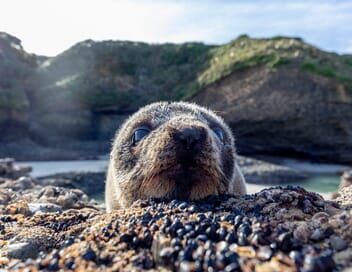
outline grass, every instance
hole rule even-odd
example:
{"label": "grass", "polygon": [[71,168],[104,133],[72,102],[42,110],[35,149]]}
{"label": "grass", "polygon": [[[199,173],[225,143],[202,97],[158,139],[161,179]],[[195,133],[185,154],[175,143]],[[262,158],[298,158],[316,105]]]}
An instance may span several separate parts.
{"label": "grass", "polygon": [[302,70],[321,75],[321,76],[334,79],[340,82],[348,89],[352,89],[352,55],[340,56],[335,54],[322,51],[304,42],[299,38],[290,38],[281,36],[277,36],[270,39],[252,39],[245,35],[241,35],[239,38],[223,46],[219,47],[213,49],[210,64],[197,78],[199,89],[213,83],[227,76],[235,71],[247,69],[253,67],[265,66],[270,69],[274,70],[283,65],[292,65],[292,67],[297,67]]}
{"label": "grass", "polygon": [[276,37],[275,39],[252,39],[245,35],[243,35],[226,45],[214,49],[212,53],[212,57],[208,68],[202,72],[198,79],[200,86],[205,86],[214,82],[230,74],[235,71],[264,65],[271,69],[275,69],[281,65],[289,64],[291,59],[294,57],[292,52],[296,52],[291,50],[290,49],[291,45],[296,45],[301,43],[299,40],[280,37]]}
{"label": "grass", "polygon": [[336,78],[336,73],[332,67],[324,66],[318,66],[317,64],[310,62],[306,62],[301,65],[301,69],[305,71],[307,71],[330,78]]}
{"label": "grass", "polygon": [[300,66],[301,70],[306,71],[325,77],[334,79],[338,81],[344,85],[348,90],[352,90],[352,77],[347,76],[343,74],[338,70],[337,69],[330,66],[325,65],[317,63],[309,62],[305,62]]}

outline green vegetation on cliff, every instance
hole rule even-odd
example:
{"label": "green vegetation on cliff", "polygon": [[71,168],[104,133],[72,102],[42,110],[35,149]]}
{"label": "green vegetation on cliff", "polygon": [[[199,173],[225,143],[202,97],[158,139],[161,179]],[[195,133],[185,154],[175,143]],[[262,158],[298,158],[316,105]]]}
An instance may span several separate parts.
{"label": "green vegetation on cliff", "polygon": [[322,51],[308,44],[304,43],[301,39],[278,36],[271,39],[253,39],[243,35],[233,41],[222,46],[212,46],[199,43],[171,44],[151,44],[121,41],[112,41],[96,42],[89,40],[78,44],[58,56],[43,63],[39,68],[37,73],[40,84],[35,93],[36,100],[39,107],[43,107],[43,111],[57,108],[58,112],[65,108],[83,108],[98,111],[106,109],[125,110],[133,110],[144,104],[159,100],[178,100],[190,98],[201,89],[237,71],[264,65],[271,69],[275,70],[281,65],[290,65],[303,71],[335,79],[350,89],[352,73],[351,58]]}
{"label": "green vegetation on cliff", "polygon": [[[342,83],[347,89],[352,90],[352,74],[351,74],[348,62],[346,63],[342,56],[342,60],[341,62],[336,64],[336,62],[331,61],[329,62],[325,62],[325,63],[320,60],[312,61],[307,61],[302,64],[301,67],[302,70],[306,71],[323,76],[324,77],[331,78],[336,80]],[[348,61],[348,58],[345,59]]]}
{"label": "green vegetation on cliff", "polygon": [[202,73],[198,78],[199,85],[202,87],[212,83],[232,73],[237,70],[265,65],[271,68],[276,68],[280,65],[289,64],[300,67],[302,71],[306,71],[326,77],[335,79],[350,89],[352,81],[352,56],[340,56],[336,54],[324,52],[304,42],[299,38],[292,38],[280,36],[274,37],[270,39],[253,39],[243,35],[235,40],[223,46],[212,49],[210,64]]}
{"label": "green vegetation on cliff", "polygon": [[[90,41],[80,43],[53,59],[49,59],[39,67],[37,75],[40,85],[35,92],[37,104],[46,107],[43,111],[51,108],[72,106],[86,108],[94,110],[101,110],[112,107],[116,109],[134,109],[139,106],[152,101],[166,99],[181,99],[183,90],[187,88],[197,77],[197,72],[205,66],[208,52],[212,47],[199,43],[189,43],[178,45],[171,44],[157,45],[149,45],[144,43],[126,42],[117,42],[109,41],[97,43]],[[43,98],[47,100],[43,104]]]}

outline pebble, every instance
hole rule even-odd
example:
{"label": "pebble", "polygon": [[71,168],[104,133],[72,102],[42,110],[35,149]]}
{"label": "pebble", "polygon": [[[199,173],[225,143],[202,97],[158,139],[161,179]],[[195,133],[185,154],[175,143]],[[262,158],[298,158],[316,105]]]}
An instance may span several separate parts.
{"label": "pebble", "polygon": [[173,247],[166,247],[162,249],[159,254],[162,261],[167,264],[168,263],[173,260],[172,259],[174,254],[174,252],[175,252]]}
{"label": "pebble", "polygon": [[304,271],[309,272],[325,272],[332,271],[335,267],[335,263],[331,255],[324,255],[324,254],[320,256],[313,256],[309,255],[305,257],[304,264]]}
{"label": "pebble", "polygon": [[313,215],[315,216],[312,217],[312,221],[314,221],[318,223],[319,224],[323,224],[327,222],[328,222],[329,215],[327,213],[323,212],[319,212]]}
{"label": "pebble", "polygon": [[29,210],[31,214],[42,213],[61,213],[62,211],[62,210],[61,206],[51,203],[28,203]]}
{"label": "pebble", "polygon": [[303,242],[304,243],[308,241],[310,237],[311,233],[307,225],[308,224],[302,223],[294,230],[293,235],[294,238]]}
{"label": "pebble", "polygon": [[[142,271],[150,269],[156,270],[191,271],[253,271],[254,267],[258,271],[330,271],[336,267],[333,253],[346,249],[347,237],[352,219],[350,214],[325,216],[324,211],[326,202],[320,203],[321,198],[298,187],[280,188],[267,189],[257,194],[244,196],[240,198],[226,196],[212,197],[197,202],[153,200],[136,202],[132,207],[109,214],[98,211],[72,209],[59,212],[37,212],[31,216],[24,214],[12,214],[0,215],[0,235],[15,235],[23,230],[22,225],[34,226],[28,230],[30,236],[31,231],[49,231],[52,246],[41,254],[35,254],[34,259],[18,263],[16,267],[44,271],[73,269],[77,271]],[[43,192],[47,197],[62,194],[63,190],[51,188]],[[352,264],[344,259],[345,263],[339,260],[339,268]],[[7,256],[10,264],[14,257]],[[30,248],[27,244],[17,248]],[[324,251],[330,245],[332,251]],[[5,259],[4,266],[9,267]]]}
{"label": "pebble", "polygon": [[263,260],[268,260],[272,257],[273,253],[272,249],[268,246],[261,246],[263,247],[259,247],[257,254],[258,257]]}
{"label": "pebble", "polygon": [[336,235],[332,235],[329,240],[329,241],[331,245],[336,251],[340,251],[346,249],[348,245],[348,243],[340,237]]}
{"label": "pebble", "polygon": [[323,239],[324,239],[325,236],[323,231],[320,229],[315,229],[311,235],[310,239],[314,240],[315,241],[319,241]]}
{"label": "pebble", "polygon": [[88,261],[94,261],[96,258],[96,254],[92,249],[88,248],[84,254],[83,253],[82,258]]}
{"label": "pebble", "polygon": [[18,242],[20,243],[15,243],[7,245],[7,257],[12,258],[24,260],[30,258],[36,258],[40,251],[38,245],[31,242]]}
{"label": "pebble", "polygon": [[291,251],[290,250],[292,246],[291,234],[289,233],[284,233],[280,235],[279,234],[278,240],[277,238],[279,248],[285,252]]}

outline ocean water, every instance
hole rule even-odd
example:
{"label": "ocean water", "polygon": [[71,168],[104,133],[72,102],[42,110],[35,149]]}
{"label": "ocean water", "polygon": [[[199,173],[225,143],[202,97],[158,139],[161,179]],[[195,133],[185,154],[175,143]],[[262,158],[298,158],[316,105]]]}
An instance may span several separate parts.
{"label": "ocean water", "polygon": [[[297,170],[312,175],[309,179],[299,182],[281,185],[299,185],[310,191],[318,192],[327,199],[331,198],[331,193],[336,191],[340,182],[340,173],[349,167],[343,165],[325,164],[318,164],[299,161],[288,159],[283,159],[282,164],[293,168]],[[19,165],[31,165],[33,168],[32,176],[39,177],[59,173],[74,171],[80,171],[99,172],[106,171],[108,160],[105,158],[98,160],[63,161],[34,161],[20,162]],[[265,188],[270,187],[270,185],[248,184],[247,187],[248,193],[255,193]]]}
{"label": "ocean water", "polygon": [[60,173],[75,171],[97,172],[101,172],[106,171],[108,160],[75,160],[73,161],[33,161],[19,162],[16,164],[23,165],[28,165],[32,166],[33,170],[31,174],[35,177],[40,177]]}

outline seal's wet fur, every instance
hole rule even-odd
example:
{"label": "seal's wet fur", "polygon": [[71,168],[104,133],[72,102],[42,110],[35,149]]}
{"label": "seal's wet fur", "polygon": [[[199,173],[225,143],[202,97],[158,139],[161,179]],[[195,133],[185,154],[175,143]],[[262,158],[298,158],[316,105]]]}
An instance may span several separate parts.
{"label": "seal's wet fur", "polygon": [[[210,195],[217,195],[225,193],[232,193],[245,194],[245,182],[242,174],[236,162],[236,156],[233,137],[229,128],[220,117],[213,112],[195,104],[180,102],[161,102],[151,104],[142,108],[127,120],[116,134],[112,148],[106,181],[106,205],[107,211],[130,206],[136,199],[161,198],[173,198],[194,200],[203,198]],[[133,144],[132,139],[135,130],[141,127],[148,128],[149,134],[145,135],[139,142]]]}

